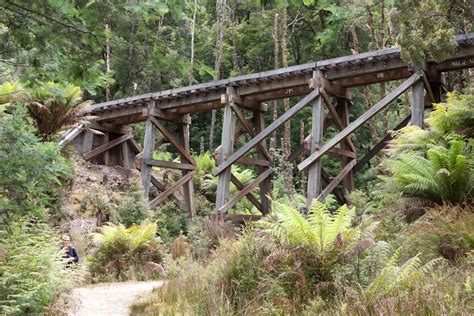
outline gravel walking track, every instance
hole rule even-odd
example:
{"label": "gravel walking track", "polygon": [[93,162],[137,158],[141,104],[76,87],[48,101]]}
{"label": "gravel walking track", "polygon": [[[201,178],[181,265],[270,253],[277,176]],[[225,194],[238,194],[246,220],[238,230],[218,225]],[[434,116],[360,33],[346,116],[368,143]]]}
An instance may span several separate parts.
{"label": "gravel walking track", "polygon": [[73,305],[76,307],[68,314],[71,316],[105,316],[112,315],[114,316],[129,315],[129,307],[133,302],[137,298],[141,295],[151,291],[155,288],[160,287],[164,281],[148,281],[146,282],[133,282],[115,283],[79,288],[73,290]]}

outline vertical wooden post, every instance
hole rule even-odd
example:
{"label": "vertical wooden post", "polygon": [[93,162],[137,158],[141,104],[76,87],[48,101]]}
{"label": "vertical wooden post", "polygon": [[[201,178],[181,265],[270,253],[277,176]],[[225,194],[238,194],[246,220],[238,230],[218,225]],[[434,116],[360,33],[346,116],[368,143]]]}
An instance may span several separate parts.
{"label": "vertical wooden post", "polygon": [[[183,188],[184,200],[190,218],[195,218],[196,214],[194,206],[194,190],[192,178],[190,180],[183,184]],[[179,130],[180,136],[183,146],[187,153],[190,153],[190,143],[189,124],[185,123],[179,123]],[[185,170],[181,172],[183,176],[184,176],[190,172],[189,170]],[[181,154],[182,163],[184,158]]]}
{"label": "vertical wooden post", "polygon": [[82,145],[81,152],[83,154],[92,150],[93,144],[93,138],[94,134],[90,131],[85,131],[83,135]]}
{"label": "vertical wooden post", "polygon": [[[110,163],[110,154],[108,150],[106,151],[105,151],[103,155],[104,161],[104,165],[109,165]],[[107,132],[105,132],[103,138],[103,144],[107,144],[109,141],[109,133]]]}
{"label": "vertical wooden post", "polygon": [[148,106],[147,120],[146,123],[145,132],[143,152],[142,158],[141,177],[141,182],[142,182],[144,198],[148,201],[151,181],[151,177],[152,167],[145,163],[146,159],[151,159],[153,156],[154,147],[155,139],[155,127],[150,119],[152,114],[151,113],[154,106],[154,100],[151,100]]}
{"label": "vertical wooden post", "polygon": [[123,142],[121,146],[122,146],[122,166],[126,168],[130,168],[129,146],[127,141],[126,141],[124,142]]}
{"label": "vertical wooden post", "polygon": [[[313,101],[312,112],[312,122],[311,139],[310,148],[312,154],[314,152],[320,147],[323,136],[324,118],[324,109],[322,97],[320,95]],[[307,204],[308,210],[310,207],[313,200],[320,194],[321,190],[321,159],[317,159],[309,168],[308,173],[307,196]]]}
{"label": "vertical wooden post", "polygon": [[411,119],[411,124],[423,128],[424,114],[424,87],[423,82],[421,79],[412,86],[412,90]]}
{"label": "vertical wooden post", "polygon": [[[236,92],[234,87],[229,86],[226,90],[227,101],[224,112],[220,158],[219,159],[219,164],[221,164],[232,154],[234,145],[234,138],[236,121],[236,117],[232,109],[235,103],[234,99]],[[231,173],[231,164],[225,171],[219,174],[218,179],[216,198],[216,211],[225,204],[229,196]],[[218,210],[217,216],[218,220],[221,220],[221,215]]]}
{"label": "vertical wooden post", "polygon": [[[271,208],[271,204],[270,200],[268,196],[271,194],[272,186],[271,175],[264,180],[259,184],[260,190],[260,196],[263,214],[264,215],[269,213]],[[253,111],[253,119],[255,127],[255,133],[257,134],[261,132],[265,128],[264,113],[260,111]],[[266,156],[261,149],[257,145],[257,158],[267,160]],[[258,166],[258,175],[264,173],[267,169],[266,167]],[[267,149],[265,141],[262,141],[262,145]]]}
{"label": "vertical wooden post", "polygon": [[[337,110],[340,117],[345,128],[349,124],[348,101],[344,98],[337,98]],[[354,189],[354,184],[353,171],[351,170],[343,179],[343,183],[344,191],[348,192],[352,192]],[[342,157],[342,166],[343,168],[350,163],[351,159],[347,157]],[[341,148],[345,150],[352,151],[351,147],[347,143],[343,141],[341,144]],[[350,139],[349,135],[346,139]]]}

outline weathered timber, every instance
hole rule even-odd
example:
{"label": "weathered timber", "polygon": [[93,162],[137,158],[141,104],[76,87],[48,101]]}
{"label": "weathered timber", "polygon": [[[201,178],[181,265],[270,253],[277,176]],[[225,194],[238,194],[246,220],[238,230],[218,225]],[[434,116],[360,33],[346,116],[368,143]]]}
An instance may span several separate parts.
{"label": "weathered timber", "polygon": [[122,146],[121,150],[122,158],[122,166],[126,168],[130,168],[129,149],[129,147],[128,142],[123,142],[121,146]]}
{"label": "weathered timber", "polygon": [[424,114],[425,107],[424,98],[424,85],[422,81],[421,81],[414,84],[412,88],[412,92],[411,113],[411,124],[423,128]]}
{"label": "weathered timber", "polygon": [[[346,99],[341,98],[337,98],[337,105],[336,110],[337,110],[342,122],[344,125],[342,129],[346,127],[350,123],[349,120],[348,103]],[[343,156],[342,159],[342,166],[343,168],[348,165],[352,160],[348,158],[356,159],[355,148],[351,148],[348,142],[341,142],[341,150],[351,152],[353,155],[353,157]],[[343,179],[343,183],[344,191],[348,192],[352,192],[354,189],[354,179],[353,175],[354,173],[351,169]],[[350,141],[350,135],[345,139]],[[349,151],[353,149],[353,152]],[[335,149],[336,147],[331,148]]]}
{"label": "weathered timber", "polygon": [[[357,162],[353,169],[353,172],[356,173],[371,159],[376,155],[386,146],[389,141],[393,139],[392,135],[389,133],[386,135],[374,146],[358,161]],[[404,127],[408,124],[411,118],[411,115],[409,115],[400,123],[392,130],[396,131],[399,130]]]}
{"label": "weathered timber", "polygon": [[[311,153],[315,152],[320,146],[323,136],[324,110],[323,99],[320,94],[313,102],[312,113],[312,127],[311,134],[310,149]],[[321,160],[317,160],[315,163],[311,165],[308,171],[307,192],[307,207],[309,208],[311,205],[313,200],[320,194],[321,190]]]}
{"label": "weathered timber", "polygon": [[114,147],[126,141],[131,138],[132,138],[132,134],[126,134],[104,144],[84,154],[83,157],[87,160],[88,160],[100,154],[105,152]]}
{"label": "weathered timber", "polygon": [[[184,182],[183,187],[183,195],[187,210],[190,218],[194,218],[196,216],[196,212],[194,204],[194,187],[192,179],[191,181]],[[178,126],[181,141],[182,141],[184,148],[188,154],[191,154],[190,147],[190,141],[189,124],[179,124],[179,128]],[[185,177],[190,171],[182,170],[182,176]],[[186,159],[182,154],[180,159]]]}
{"label": "weathered timber", "polygon": [[235,162],[237,163],[245,165],[258,166],[268,167],[271,166],[271,162],[267,160],[263,159],[260,159],[248,157],[243,156],[245,157],[241,157]]}
{"label": "weathered timber", "polygon": [[[145,130],[144,144],[143,151],[143,156],[142,154],[143,159],[141,169],[141,181],[143,189],[144,196],[147,201],[149,197],[149,193],[151,177],[152,167],[145,163],[145,159],[152,159],[153,155],[155,138],[155,127],[151,120],[152,116],[148,116],[146,123]],[[150,101],[149,108],[151,109],[155,106],[154,101]]]}
{"label": "weathered timber", "polygon": [[183,185],[188,181],[192,181],[192,178],[196,172],[195,171],[191,171],[176,182],[172,184],[169,188],[162,192],[155,198],[151,201],[150,202],[150,208],[154,208],[165,200],[170,195],[176,191]]}
{"label": "weathered timber", "polygon": [[[264,212],[264,210],[261,203],[258,200],[250,191],[245,197],[254,205],[260,210],[258,211]],[[232,173],[231,176],[231,181],[236,187],[240,192],[244,187],[245,187]]]}
{"label": "weathered timber", "polygon": [[[218,168],[224,165],[233,151],[234,145],[234,138],[236,122],[236,117],[232,108],[234,104],[231,98],[226,105],[224,112],[223,126],[222,139],[220,151],[219,164]],[[222,172],[219,173],[217,190],[216,195],[216,203],[215,207],[217,211],[217,216],[220,220],[220,213],[219,209],[225,205],[229,196],[231,172],[231,164],[229,164],[224,168],[222,168]],[[227,94],[236,94],[235,87],[227,87]]]}
{"label": "weathered timber", "polygon": [[220,165],[218,167],[214,173],[214,175],[218,175],[221,173],[232,164],[239,158],[245,154],[253,147],[271,134],[275,130],[300,111],[310,102],[319,95],[319,90],[314,90],[295,105],[288,111],[274,121],[261,132],[259,133],[246,144],[239,149]]}
{"label": "weathered timber", "polygon": [[261,219],[262,217],[261,215],[257,215],[237,214],[225,214],[224,217],[225,220],[230,221],[249,222],[253,221],[257,221]]}
{"label": "weathered timber", "polygon": [[386,96],[379,102],[363,114],[334,137],[327,143],[325,144],[318,150],[313,153],[306,159],[298,165],[298,169],[301,170],[305,169],[311,165],[323,155],[331,148],[333,147],[343,139],[347,137],[364,123],[366,122],[390,103],[414,84],[420,80],[422,73],[418,71],[393,91]]}
{"label": "weathered timber", "polygon": [[145,158],[142,162],[149,166],[153,166],[163,168],[179,170],[195,170],[196,166],[192,164],[184,163],[180,163],[169,161],[157,160],[150,158]]}
{"label": "weathered timber", "polygon": [[[249,134],[252,138],[256,136],[256,132],[252,129],[251,125],[247,120],[244,115],[237,106],[233,105],[232,104],[232,109],[235,113],[245,131]],[[258,148],[263,154],[267,160],[272,161],[271,155],[269,154],[264,145],[260,142],[256,144]]]}
{"label": "weathered timber", "polygon": [[231,208],[237,203],[245,196],[252,191],[266,178],[273,172],[272,169],[267,169],[266,171],[262,173],[241,190],[231,199],[219,208],[217,209],[219,213],[223,213],[227,211]]}
{"label": "weathered timber", "polygon": [[320,200],[324,200],[327,196],[327,195],[331,193],[343,179],[352,169],[356,163],[356,160],[351,160],[341,171],[324,189],[318,196],[317,199]]}
{"label": "weathered timber", "polygon": [[156,118],[152,117],[149,117],[151,121],[162,134],[165,137],[170,141],[179,152],[190,164],[194,164],[195,162],[192,156],[191,155],[174,136],[168,131],[166,129]]}
{"label": "weathered timber", "polygon": [[[259,185],[260,189],[260,197],[262,208],[260,210],[264,215],[270,212],[271,208],[271,202],[269,197],[272,191],[272,175],[268,175]],[[256,133],[260,133],[265,127],[265,121],[264,116],[262,112],[254,111],[253,116],[253,121],[255,128]],[[257,157],[262,160],[266,160],[267,156],[263,150],[259,147],[257,147]],[[257,166],[258,174],[259,176],[266,171],[266,167],[270,167],[272,165],[272,161],[266,161],[270,164],[267,166]],[[266,142],[262,141],[263,149],[266,149]]]}
{"label": "weathered timber", "polygon": [[93,143],[93,139],[94,135],[91,131],[84,131],[84,135],[83,137],[81,153],[83,154],[88,152],[92,150]]}

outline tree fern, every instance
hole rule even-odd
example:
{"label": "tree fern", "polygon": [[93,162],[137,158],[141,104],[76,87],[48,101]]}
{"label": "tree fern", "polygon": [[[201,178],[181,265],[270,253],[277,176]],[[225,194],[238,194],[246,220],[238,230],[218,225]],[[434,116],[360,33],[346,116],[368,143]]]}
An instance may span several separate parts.
{"label": "tree fern", "polygon": [[283,242],[287,242],[295,246],[308,246],[320,253],[326,252],[332,249],[338,235],[347,232],[355,215],[354,209],[348,209],[345,205],[340,208],[333,214],[331,214],[325,204],[315,201],[306,219],[296,208],[274,201],[273,204],[273,215],[276,220],[268,219],[262,223],[268,233],[277,239]]}

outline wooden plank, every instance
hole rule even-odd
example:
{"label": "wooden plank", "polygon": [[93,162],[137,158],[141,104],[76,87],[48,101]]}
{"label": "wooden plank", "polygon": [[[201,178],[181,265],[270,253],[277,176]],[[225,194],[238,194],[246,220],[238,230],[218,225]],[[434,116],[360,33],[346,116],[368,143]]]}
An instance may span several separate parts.
{"label": "wooden plank", "polygon": [[[193,181],[189,181],[183,184],[183,194],[186,207],[190,218],[194,218],[196,216],[196,212],[194,204],[194,188]],[[186,152],[190,154],[190,143],[189,124],[179,124],[179,130],[180,138],[186,151]],[[183,177],[187,175],[189,171],[182,171],[182,175]],[[180,159],[185,159],[182,155]]]}
{"label": "wooden plank", "polygon": [[409,68],[407,64],[402,68],[398,68],[390,70],[383,67],[383,62],[379,62],[382,67],[379,67],[376,72],[366,74],[362,73],[365,68],[361,68],[360,74],[356,76],[351,76],[343,78],[338,79],[334,79],[336,83],[343,87],[348,88],[356,87],[358,86],[390,81],[409,78],[412,75]]}
{"label": "wooden plank", "polygon": [[[320,94],[313,102],[312,113],[312,127],[311,134],[310,149],[311,153],[315,152],[320,146],[323,136],[324,112],[323,98]],[[321,161],[319,160],[310,167],[308,172],[307,191],[307,207],[310,208],[313,200],[315,198],[320,194],[321,190]]]}
{"label": "wooden plank", "polygon": [[100,154],[105,152],[118,145],[132,138],[132,134],[126,134],[102,145],[88,152],[83,155],[84,159],[88,160]]}
{"label": "wooden plank", "polygon": [[271,164],[272,163],[267,160],[263,159],[259,159],[243,156],[245,157],[241,157],[235,162],[237,163],[245,165],[258,166],[269,167]]}
{"label": "wooden plank", "polygon": [[121,149],[122,157],[122,166],[126,168],[130,168],[129,150],[128,142],[123,142],[122,145],[122,151]]}
{"label": "wooden plank", "polygon": [[[247,120],[244,115],[237,106],[233,105],[232,104],[232,109],[236,115],[245,131],[249,134],[252,138],[256,136],[255,132],[250,125],[250,124]],[[271,155],[270,155],[266,149],[266,148],[262,142],[256,143],[258,148],[263,154],[267,160],[272,161]]]}
{"label": "wooden plank", "polygon": [[[334,188],[332,193],[334,194],[337,200],[340,204],[345,204],[346,202],[346,200],[343,193],[336,187],[337,188]],[[329,174],[322,168],[321,171],[321,176],[326,183],[328,184],[331,182],[331,178]]]}
{"label": "wooden plank", "polygon": [[[353,172],[356,173],[371,159],[376,155],[386,146],[389,141],[393,139],[392,135],[389,133],[386,135],[374,146],[357,162],[353,169]],[[409,115],[392,130],[396,131],[406,126],[409,122],[411,118],[411,115]]]}
{"label": "wooden plank", "polygon": [[[328,108],[330,112],[332,117],[335,121],[339,129],[342,130],[348,125],[346,124],[345,124],[334,106],[332,105],[330,97],[323,91],[321,92],[322,96],[325,102],[326,107]],[[349,137],[343,139],[343,142],[347,144],[354,153],[357,150]]]}
{"label": "wooden plank", "polygon": [[163,168],[179,170],[195,170],[196,166],[192,164],[183,163],[179,163],[170,161],[157,160],[150,158],[146,158],[142,160],[145,164],[149,166],[153,166]]}
{"label": "wooden plank", "polygon": [[[155,137],[155,128],[151,120],[152,116],[149,116],[146,122],[145,130],[144,145],[143,153],[142,157],[144,158],[142,162],[141,171],[141,180],[143,189],[144,197],[147,201],[149,197],[149,193],[151,177],[152,167],[146,164],[144,159],[151,159],[153,156]],[[148,108],[153,108],[156,102],[151,101]]]}
{"label": "wooden plank", "polygon": [[[348,103],[346,99],[342,98],[337,98],[337,110],[344,125],[344,128],[350,123],[349,120]],[[350,163],[351,159],[356,159],[355,148],[351,148],[347,142],[341,142],[341,149],[345,151],[349,151],[353,154],[353,157],[343,156],[342,159],[342,167],[344,167]],[[345,192],[352,192],[354,189],[354,175],[352,169],[343,179],[343,187]],[[345,139],[350,141],[350,135]],[[354,150],[352,152],[349,150]],[[335,149],[335,147],[331,149]]]}
{"label": "wooden plank", "polygon": [[306,159],[297,166],[300,171],[305,169],[311,165],[323,155],[331,148],[332,148],[343,139],[347,137],[364,123],[366,122],[376,114],[379,112],[415,83],[418,82],[423,74],[420,72],[416,72],[415,74],[390,93],[379,102],[350,124],[343,130],[334,137],[327,143],[325,144],[318,150],[313,153]]}
{"label": "wooden plank", "polygon": [[93,143],[93,139],[94,135],[91,131],[84,131],[82,144],[81,153],[83,154],[88,152],[92,150]]}
{"label": "wooden plank", "polygon": [[[223,166],[228,161],[228,157],[232,154],[234,147],[234,138],[236,122],[236,117],[232,109],[233,101],[229,100],[224,110],[223,127],[221,144],[219,162],[219,167]],[[220,213],[219,209],[226,203],[229,196],[231,173],[231,164],[228,164],[218,175],[218,183],[216,195],[216,204],[215,206],[218,219],[220,220]],[[227,94],[235,94],[236,92],[234,87],[227,87]]]}
{"label": "wooden plank", "polygon": [[[262,207],[261,211],[263,215],[268,214],[271,210],[271,203],[270,196],[272,192],[272,175],[264,179],[259,185],[260,189],[260,198]],[[253,116],[253,121],[255,128],[256,133],[260,133],[265,127],[265,122],[264,113],[258,111],[254,111]],[[257,146],[257,157],[262,160],[267,159],[265,153]],[[259,175],[265,172],[266,168],[263,166],[257,166],[258,174]],[[269,164],[268,168],[272,165],[272,161],[267,161]],[[264,149],[266,147],[265,142],[263,142]]]}
{"label": "wooden plank", "polygon": [[272,174],[272,169],[267,169],[267,170],[258,176],[252,181],[244,188],[238,192],[235,196],[223,205],[219,207],[218,212],[223,213],[230,209],[231,208],[236,204],[245,196],[252,191],[266,178]]}
{"label": "wooden plank", "polygon": [[224,218],[226,221],[237,221],[244,222],[257,221],[261,219],[262,217],[261,215],[257,215],[239,214],[226,214],[225,213]]}
{"label": "wooden plank", "polygon": [[[246,196],[249,201],[254,205],[255,205],[260,212],[264,212],[262,205],[254,195],[251,192],[246,195]],[[232,173],[231,175],[231,182],[236,186],[239,191],[243,189],[244,187],[244,186]]]}
{"label": "wooden plank", "polygon": [[300,111],[310,102],[319,95],[319,90],[314,90],[295,105],[288,111],[274,121],[261,132],[258,134],[233,154],[216,169],[213,175],[218,175],[221,173],[232,164],[239,158],[246,154],[250,149],[267,137],[275,130],[296,114]]}
{"label": "wooden plank", "polygon": [[431,104],[432,103],[436,103],[437,101],[437,100],[434,94],[427,76],[426,77],[426,72],[425,74],[422,78],[424,87],[426,91],[428,96],[429,96]]}
{"label": "wooden plank", "polygon": [[[108,150],[108,149],[104,151],[103,157],[104,161],[104,165],[109,165],[110,163],[110,156]],[[109,139],[110,135],[109,133],[104,133],[103,138],[103,146],[105,146],[109,143]],[[113,147],[113,146],[109,148],[109,149]],[[119,144],[118,142],[117,145]]]}
{"label": "wooden plank", "polygon": [[421,81],[414,84],[412,88],[412,92],[411,113],[411,120],[410,124],[418,126],[423,128],[424,114],[424,106],[425,108],[424,99],[424,85],[422,81]]}
{"label": "wooden plank", "polygon": [[154,117],[150,117],[151,122],[155,125],[162,134],[165,137],[170,141],[183,157],[184,158],[191,164],[195,164],[195,162],[192,156],[186,150],[178,140],[155,118]]}
{"label": "wooden plank", "polygon": [[151,209],[153,209],[158,205],[161,203],[169,196],[177,190],[178,190],[180,186],[184,185],[187,181],[191,181],[196,172],[195,171],[191,171],[179,180],[173,184],[167,189],[161,193],[149,203]]}
{"label": "wooden plank", "polygon": [[341,171],[325,188],[318,196],[317,199],[319,200],[323,200],[328,196],[326,195],[330,194],[343,179],[352,169],[356,163],[356,160],[353,160],[345,166]]}

